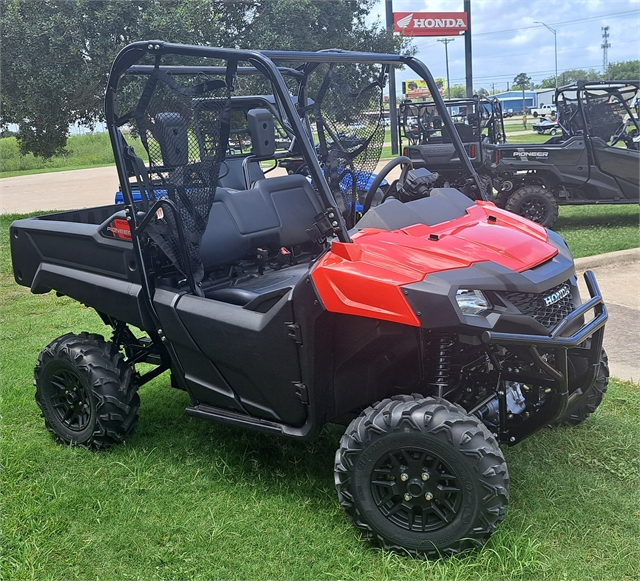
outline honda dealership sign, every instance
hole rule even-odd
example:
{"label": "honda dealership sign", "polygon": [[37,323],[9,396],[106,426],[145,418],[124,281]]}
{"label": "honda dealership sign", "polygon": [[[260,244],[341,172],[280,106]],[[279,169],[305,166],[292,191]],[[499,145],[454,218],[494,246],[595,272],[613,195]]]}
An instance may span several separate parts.
{"label": "honda dealership sign", "polygon": [[468,28],[468,14],[465,12],[440,12],[436,13],[414,12],[394,12],[394,31],[399,32],[407,36],[437,36],[458,35],[464,33]]}

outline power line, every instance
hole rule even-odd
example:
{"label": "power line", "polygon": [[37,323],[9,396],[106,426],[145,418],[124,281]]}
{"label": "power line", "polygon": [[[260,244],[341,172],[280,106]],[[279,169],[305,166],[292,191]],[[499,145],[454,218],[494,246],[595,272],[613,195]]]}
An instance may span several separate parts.
{"label": "power line", "polygon": [[[569,53],[586,49],[593,49],[595,45],[587,45],[583,46],[575,46],[558,49],[558,53]],[[481,54],[476,60],[505,60],[505,54],[488,56]],[[625,40],[616,41],[617,46],[633,43],[635,45],[639,44],[637,39],[625,41]],[[530,56],[531,50],[523,53],[509,53],[509,58],[521,56]],[[552,49],[537,49],[537,55],[552,53]],[[582,67],[573,67],[577,69]]]}
{"label": "power line", "polygon": [[[554,26],[561,26],[581,22],[585,22],[599,20],[603,18],[616,18],[632,14],[640,15],[640,11],[635,10],[606,14],[582,19],[578,19],[553,23]],[[473,34],[474,37],[496,34],[500,34],[508,32],[519,32],[525,30],[540,28],[539,26],[526,26],[528,27],[523,27],[478,33]]]}

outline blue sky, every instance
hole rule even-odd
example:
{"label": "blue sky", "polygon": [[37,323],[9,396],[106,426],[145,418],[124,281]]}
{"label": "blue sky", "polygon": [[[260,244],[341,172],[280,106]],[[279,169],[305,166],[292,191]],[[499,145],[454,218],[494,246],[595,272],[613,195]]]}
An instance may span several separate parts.
{"label": "blue sky", "polygon": [[[559,82],[563,70],[576,68],[602,70],[603,61],[602,38],[602,27],[609,26],[608,63],[640,59],[640,0],[528,0],[471,0],[471,11],[474,88],[505,90],[519,73],[526,72],[535,83],[555,74],[554,51],[554,34],[535,21],[542,21],[556,31]],[[442,43],[437,42],[437,37],[424,37],[413,39],[418,51],[416,56],[426,63],[435,77],[446,77],[445,49]],[[393,0],[393,12],[463,12],[463,0]],[[464,37],[460,36],[448,45],[451,84],[465,84]],[[369,19],[374,22],[378,18],[385,24],[385,1],[379,0]],[[401,72],[397,76],[399,81],[411,78],[411,74]]]}

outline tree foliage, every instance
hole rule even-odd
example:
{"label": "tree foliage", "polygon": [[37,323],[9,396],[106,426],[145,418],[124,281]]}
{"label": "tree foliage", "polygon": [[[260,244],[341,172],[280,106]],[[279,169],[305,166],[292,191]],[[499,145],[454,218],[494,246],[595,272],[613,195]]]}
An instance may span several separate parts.
{"label": "tree foliage", "polygon": [[525,73],[519,73],[513,80],[512,88],[514,89],[518,88],[519,89],[525,90],[529,89],[531,77]]}
{"label": "tree foliage", "polygon": [[[622,80],[635,80],[640,79],[640,60],[629,60],[609,64],[605,73],[602,74],[592,68],[587,70],[581,69],[569,69],[560,73],[558,77],[558,86],[561,86],[579,81]],[[540,89],[545,88],[555,88],[555,75],[542,80],[536,87]]]}
{"label": "tree foliage", "polygon": [[450,98],[466,98],[466,85],[456,84],[458,85],[451,85],[450,90],[444,92],[444,96],[449,99],[449,92],[450,94]]}
{"label": "tree foliage", "polygon": [[19,124],[18,139],[22,152],[47,158],[65,151],[69,125],[78,122],[90,125],[103,118],[103,98],[111,63],[120,49],[132,41],[160,38],[166,41],[253,49],[315,50],[335,47],[348,49],[393,52],[401,48],[403,40],[390,34],[379,25],[367,26],[364,20],[375,0],[261,0],[233,2],[222,0],[131,0],[114,2],[110,0],[0,0],[0,23],[3,32],[0,68],[0,125]]}
{"label": "tree foliage", "polygon": [[607,68],[605,75],[605,80],[636,80],[640,79],[640,60],[632,60],[628,61],[624,61],[615,63],[610,63]]}

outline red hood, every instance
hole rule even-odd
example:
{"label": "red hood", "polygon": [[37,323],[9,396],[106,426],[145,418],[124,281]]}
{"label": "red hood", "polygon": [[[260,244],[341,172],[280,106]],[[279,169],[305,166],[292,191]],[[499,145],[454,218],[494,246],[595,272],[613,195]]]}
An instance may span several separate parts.
{"label": "red hood", "polygon": [[432,226],[420,224],[393,231],[365,229],[354,235],[352,244],[334,242],[330,251],[314,267],[312,277],[328,311],[379,318],[418,325],[418,321],[402,295],[401,286],[424,280],[427,275],[437,272],[468,267],[475,263],[490,261],[515,271],[522,272],[543,263],[557,254],[557,249],[549,243],[545,228],[500,209],[491,203],[478,202],[467,210],[466,216]]}
{"label": "red hood", "polygon": [[387,269],[392,264],[399,274],[408,268],[422,280],[428,274],[439,271],[465,267],[478,262],[491,261],[518,272],[529,269],[551,258],[557,253],[557,249],[549,244],[545,228],[490,205],[479,204],[468,209],[467,216],[432,226],[419,224],[401,230],[391,231],[366,229],[353,236],[353,241],[365,252],[361,261]]}

